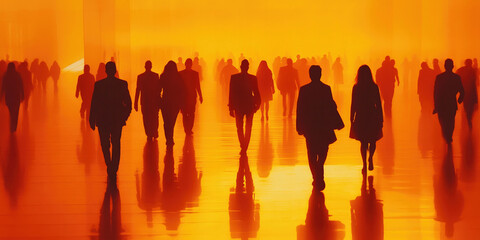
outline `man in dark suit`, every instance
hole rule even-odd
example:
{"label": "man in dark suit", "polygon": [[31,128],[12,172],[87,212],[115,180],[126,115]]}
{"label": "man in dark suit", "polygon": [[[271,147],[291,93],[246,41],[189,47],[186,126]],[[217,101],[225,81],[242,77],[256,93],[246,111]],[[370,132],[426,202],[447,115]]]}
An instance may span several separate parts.
{"label": "man in dark suit", "polygon": [[145,132],[147,136],[147,140],[153,140],[158,138],[159,116],[160,88],[160,84],[159,75],[151,70],[152,68],[152,64],[149,60],[145,62],[145,72],[137,76],[137,84],[135,96],[134,107],[135,111],[138,111],[138,101],[140,97],[141,110],[143,117],[143,121]]}
{"label": "man in dark suit", "polygon": [[[241,64],[241,73],[231,75],[229,97],[229,104],[230,115],[236,118],[236,122],[237,132],[241,148],[240,155],[245,155],[250,141],[251,132],[253,117],[254,113],[259,109],[261,102],[256,76],[248,74],[249,64],[248,60],[243,60]],[[243,129],[244,119],[246,117],[245,126],[245,133]]]}
{"label": "man in dark suit", "polygon": [[181,109],[183,117],[183,122],[184,130],[187,135],[193,134],[194,118],[197,99],[197,93],[199,98],[200,103],[203,103],[203,98],[201,89],[200,85],[199,74],[197,71],[192,70],[193,62],[189,57],[185,62],[185,69],[179,72],[179,73],[183,80],[185,84],[185,102]]}
{"label": "man in dark suit", "polygon": [[[106,70],[107,78],[101,80],[95,83],[91,104],[90,117],[89,119],[91,128],[94,130],[97,125],[102,149],[107,167],[107,172],[110,177],[116,177],[116,172],[118,171],[120,156],[120,140],[122,131],[122,127],[126,125],[126,122],[131,112],[132,105],[127,82],[119,79],[115,77],[116,72],[116,66],[114,62],[108,62],[106,65]],[[110,144],[112,147],[112,151],[110,154]]]}
{"label": "man in dark suit", "polygon": [[464,90],[460,76],[452,72],[454,65],[452,59],[445,59],[445,69],[446,71],[440,74],[436,78],[434,88],[434,114],[438,112],[438,117],[442,130],[443,136],[447,143],[451,145],[455,122],[455,117],[457,109],[457,95],[459,92],[458,102],[460,105],[463,101],[464,97]]}
{"label": "man in dark suit", "polygon": [[320,81],[322,71],[319,65],[312,65],[309,70],[311,81],[312,82],[300,88],[297,104],[297,110],[296,127],[298,133],[306,138],[306,142],[310,169],[313,177],[313,184],[315,188],[321,191],[325,188],[324,175],[324,165],[327,155],[329,145],[337,140],[333,129],[343,129],[343,122],[338,114],[336,104],[333,99],[331,90],[329,86]]}

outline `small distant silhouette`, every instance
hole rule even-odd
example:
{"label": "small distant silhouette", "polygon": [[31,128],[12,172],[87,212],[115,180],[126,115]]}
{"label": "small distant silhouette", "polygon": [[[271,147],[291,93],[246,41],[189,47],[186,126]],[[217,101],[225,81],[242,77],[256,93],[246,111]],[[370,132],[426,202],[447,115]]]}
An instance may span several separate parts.
{"label": "small distant silhouette", "polygon": [[435,58],[432,62],[433,66],[434,75],[436,76],[442,73],[439,63],[439,60]]}
{"label": "small distant silhouette", "polygon": [[185,63],[184,65],[182,57],[178,57],[177,66],[178,71],[180,71],[185,69]]}
{"label": "small distant silhouette", "polygon": [[320,79],[322,75],[322,69],[317,65],[312,65],[309,71],[311,81],[312,82],[300,88],[297,106],[297,113],[296,126],[298,134],[302,135],[306,138],[307,151],[310,169],[313,177],[313,185],[315,189],[321,191],[325,188],[324,175],[324,165],[327,155],[329,145],[337,140],[333,129],[342,129],[344,124],[337,110],[337,106],[333,98],[331,90],[329,86],[323,83]]}
{"label": "small distant silhouette", "polygon": [[258,67],[256,76],[258,81],[258,86],[261,98],[261,111],[262,115],[261,120],[263,121],[265,115],[267,122],[269,118],[268,112],[269,110],[269,103],[273,98],[273,94],[275,93],[275,89],[273,81],[272,71],[269,68],[266,61],[261,61],[259,67]]}
{"label": "small distant silhouette", "polygon": [[322,58],[320,60],[319,64],[322,68],[324,70],[323,73],[323,80],[324,82],[328,82],[330,79],[330,73],[331,65],[330,67],[331,57],[329,53],[328,57],[325,53]]}
{"label": "small distant silhouette", "polygon": [[39,63],[39,59],[37,58],[35,59],[34,59],[30,66],[30,70],[32,74],[32,78],[34,85],[36,85],[40,87],[40,83],[38,77]]}
{"label": "small distant silhouette", "polygon": [[75,97],[78,98],[80,94],[82,101],[82,102],[80,110],[80,114],[82,119],[85,117],[89,120],[91,101],[95,84],[95,77],[90,72],[90,66],[88,65],[84,65],[84,73],[79,76],[78,79],[76,89]]}
{"label": "small distant silhouette", "polygon": [[173,137],[176,120],[179,112],[181,108],[185,102],[185,85],[183,80],[177,70],[177,67],[174,61],[170,61],[165,65],[163,73],[160,76],[160,93],[161,91],[160,108],[162,113],[164,124],[164,130],[166,141],[166,145],[170,147],[174,146],[174,141]]}
{"label": "small distant silhouette", "polygon": [[361,142],[361,154],[363,162],[363,167],[362,172],[366,174],[367,148],[369,153],[368,164],[368,170],[374,170],[373,157],[376,147],[376,141],[382,138],[383,134],[382,130],[383,124],[383,113],[378,86],[374,82],[370,68],[366,65],[362,65],[358,70],[357,77],[357,82],[354,86],[352,92],[352,97],[350,118],[351,126],[350,137]]}
{"label": "small distant silhouette", "polygon": [[203,97],[200,85],[199,73],[193,70],[192,69],[193,62],[189,57],[185,62],[185,70],[180,71],[179,73],[183,80],[185,85],[185,101],[181,110],[182,111],[183,119],[184,130],[187,135],[193,134],[194,119],[197,100],[197,95],[200,103],[203,103]]}
{"label": "small distant silhouette", "polygon": [[367,186],[367,178],[364,174],[361,189],[361,195],[350,201],[351,209],[350,208],[351,217],[352,239],[355,240],[384,240],[384,227],[383,204],[377,199],[376,192],[373,186],[373,176],[368,176],[368,189]]}
{"label": "small distant silhouette", "polygon": [[380,93],[382,98],[384,102],[385,112],[385,117],[391,117],[392,106],[392,102],[394,94],[395,86],[396,81],[398,86],[399,84],[398,70],[395,67],[395,61],[388,56],[387,56],[383,62],[381,67],[377,70],[376,75],[376,82],[380,89]]}
{"label": "small distant silhouette", "polygon": [[464,90],[460,76],[452,72],[454,64],[450,58],[445,61],[445,71],[436,77],[434,88],[434,109],[433,114],[437,113],[438,117],[442,130],[443,136],[447,143],[452,143],[452,137],[455,125],[455,117],[457,109],[457,94],[459,94],[458,103],[462,103],[465,95]]}
{"label": "small distant silhouette", "polygon": [[463,105],[466,115],[468,123],[469,128],[472,129],[472,120],[474,112],[477,108],[478,101],[477,88],[477,70],[473,67],[473,63],[471,59],[465,60],[465,65],[457,70],[456,73],[460,76],[465,93],[464,98]]}
{"label": "small distant silhouette", "polygon": [[436,75],[433,69],[429,68],[428,63],[426,62],[422,62],[418,77],[417,92],[421,106],[422,113],[431,112],[434,107],[432,95]]}
{"label": "small distant silhouette", "polygon": [[199,77],[199,81],[203,81],[203,68],[199,58],[197,57],[196,56],[193,60],[192,65],[192,69],[198,73]]}
{"label": "small distant silhouette", "polygon": [[135,111],[138,111],[138,103],[139,97],[143,118],[143,123],[146,135],[148,140],[152,140],[158,138],[159,114],[160,88],[160,84],[159,75],[151,70],[152,68],[152,64],[149,60],[145,62],[145,72],[137,76],[137,83],[134,103],[134,107]]}
{"label": "small distant silhouette", "polygon": [[58,61],[54,61],[50,68],[50,74],[53,80],[54,86],[54,91],[57,92],[58,88],[58,82],[60,75],[61,71],[60,67],[57,62]]}
{"label": "small distant silhouette", "polygon": [[28,107],[29,99],[33,90],[33,88],[32,75],[28,68],[28,63],[29,62],[25,61],[19,64],[18,71],[22,79],[22,81],[24,89],[24,96],[25,98],[23,104],[25,110],[29,108]]}
{"label": "small distant silhouette", "polygon": [[[237,74],[232,75],[230,81],[229,102],[228,106],[229,106],[230,115],[236,119],[237,133],[241,148],[240,155],[246,154],[250,140],[252,127],[253,115],[260,108],[261,100],[256,76],[248,74],[249,64],[248,60],[243,60],[241,66],[241,72]],[[245,132],[244,129],[244,117],[245,119]]]}
{"label": "small distant silhouette", "polygon": [[340,88],[340,87],[343,83],[343,67],[341,63],[340,57],[337,57],[335,61],[332,66],[333,75],[334,81],[334,92],[338,92]]}
{"label": "small distant silhouette", "polygon": [[5,102],[8,108],[10,115],[10,130],[12,133],[16,131],[17,127],[20,103],[24,100],[25,95],[24,94],[24,88],[21,76],[16,70],[13,61],[8,64],[7,70],[3,76],[2,81],[2,86],[0,92],[0,99],[4,99],[2,98],[5,97]]}
{"label": "small distant silhouette", "polygon": [[102,80],[103,79],[107,77],[106,73],[105,72],[105,63],[101,62],[98,67],[96,77],[96,81]]}
{"label": "small distant silhouette", "polygon": [[293,108],[295,101],[296,92],[300,85],[299,79],[298,72],[293,66],[293,62],[291,59],[287,59],[287,65],[280,68],[279,71],[277,81],[277,87],[280,92],[282,96],[283,102],[283,116],[287,116],[287,97],[288,99],[288,116],[291,117],[293,112]]}
{"label": "small distant silhouette", "polygon": [[50,75],[49,69],[47,65],[44,61],[42,61],[39,66],[37,72],[37,77],[42,89],[45,94],[46,92],[46,87],[47,81]]}
{"label": "small distant silhouette", "polygon": [[222,90],[223,93],[228,93],[229,89],[230,80],[232,75],[236,74],[239,72],[238,69],[233,66],[233,61],[232,59],[228,59],[226,64],[222,69],[220,75]]}
{"label": "small distant silhouette", "polygon": [[[97,125],[100,137],[100,141],[109,177],[115,178],[119,167],[120,155],[120,140],[122,132],[122,128],[126,125],[126,121],[130,115],[132,106],[131,99],[128,89],[128,83],[115,77],[116,70],[116,66],[114,62],[108,62],[105,66],[107,77],[95,83],[92,99],[89,118],[90,126],[94,131]],[[110,153],[110,145],[112,149]]]}
{"label": "small distant silhouette", "polygon": [[297,226],[297,240],[315,240],[319,239],[330,240],[337,240],[344,239],[345,235],[345,225],[339,221],[334,221],[330,220],[329,212],[325,204],[325,197],[323,192],[312,191],[308,204],[308,208],[307,215],[305,221],[305,225],[301,225]]}

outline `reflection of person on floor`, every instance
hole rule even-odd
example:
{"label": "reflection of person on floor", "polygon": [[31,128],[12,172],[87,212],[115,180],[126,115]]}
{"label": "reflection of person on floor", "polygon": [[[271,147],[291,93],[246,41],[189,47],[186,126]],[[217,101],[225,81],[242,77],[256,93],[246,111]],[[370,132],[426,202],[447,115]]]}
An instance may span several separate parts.
{"label": "reflection of person on floor", "polygon": [[[254,113],[260,108],[261,100],[256,77],[248,73],[249,65],[248,60],[243,60],[241,66],[241,73],[231,75],[229,97],[229,105],[230,115],[236,119],[237,133],[241,148],[240,155],[245,155],[247,151],[250,141],[253,117]],[[245,120],[245,131],[244,128],[244,118]]]}
{"label": "reflection of person on floor", "polygon": [[373,176],[368,176],[368,190],[367,187],[367,179],[365,174],[363,177],[361,192],[361,196],[359,196],[354,200],[350,200],[351,209],[352,239],[357,240],[379,240],[384,239],[383,207],[383,204],[377,199],[375,190],[373,186]]}
{"label": "reflection of person on floor", "polygon": [[338,221],[333,221],[329,220],[329,213],[326,207],[325,202],[325,197],[323,192],[312,191],[309,201],[308,206],[307,217],[306,215],[305,225],[301,225],[297,226],[297,240],[310,240],[323,239],[328,240],[343,239],[345,235],[345,225]]}
{"label": "reflection of person on floor", "polygon": [[122,231],[121,216],[121,204],[119,191],[117,187],[116,181],[112,181],[108,180],[107,187],[100,212],[99,233],[99,240],[105,240],[120,239]]}
{"label": "reflection of person on floor", "polygon": [[95,83],[95,77],[90,72],[90,66],[85,64],[84,69],[84,73],[79,76],[78,79],[76,89],[75,97],[78,98],[80,94],[82,101],[80,112],[82,119],[86,116],[88,120],[89,117],[91,102],[94,87]]}
{"label": "reflection of person on floor", "polygon": [[181,216],[180,211],[185,209],[185,201],[182,194],[181,190],[179,187],[178,180],[174,169],[174,165],[173,148],[167,148],[164,159],[163,187],[161,207],[164,209],[166,230],[177,230],[180,224]]}
{"label": "reflection of person on floor", "polygon": [[[120,141],[123,125],[124,127],[131,112],[132,105],[127,82],[119,79],[115,77],[116,67],[114,62],[108,62],[106,65],[106,70],[107,78],[101,80],[95,83],[94,91],[92,97],[90,117],[89,118],[90,126],[94,131],[96,125],[98,128],[102,150],[107,168],[107,172],[109,176],[115,178],[119,167],[120,155]],[[112,149],[110,153],[110,145]]]}
{"label": "reflection of person on floor", "polygon": [[197,171],[196,161],[195,156],[195,152],[193,140],[193,136],[186,135],[184,140],[183,153],[179,166],[178,174],[178,178],[179,186],[184,196],[185,201],[191,206],[198,206],[198,199],[200,195],[202,190],[201,186],[201,182],[203,173]]}
{"label": "reflection of person on floor", "polygon": [[185,102],[181,110],[182,111],[184,131],[188,135],[194,134],[192,130],[194,125],[195,109],[196,109],[197,97],[198,96],[200,103],[203,103],[203,97],[200,85],[199,73],[193,70],[192,69],[192,61],[189,57],[185,62],[185,70],[180,71],[179,73],[183,80],[185,84]]}
{"label": "reflection of person on floor", "polygon": [[238,192],[242,192],[246,191],[248,193],[253,193],[254,189],[254,186],[252,177],[248,161],[248,156],[244,155],[241,155],[239,161],[239,168],[237,173],[236,184],[236,191]]}
{"label": "reflection of person on floor", "polygon": [[10,130],[12,133],[16,131],[17,127],[20,103],[24,100],[24,88],[22,80],[20,74],[16,71],[14,62],[10,62],[8,65],[7,70],[3,77],[2,81],[2,85],[0,91],[0,100],[3,100],[3,97],[5,97],[5,102],[8,108],[10,115]]}
{"label": "reflection of person on floor", "polygon": [[152,69],[152,65],[151,61],[145,61],[145,72],[137,76],[137,84],[134,103],[134,107],[135,111],[138,111],[138,101],[140,97],[141,112],[142,111],[144,129],[147,136],[147,140],[152,140],[158,138],[158,134],[159,118],[158,114],[159,112],[159,106],[160,94],[159,95],[160,88],[159,75],[151,70]]}
{"label": "reflection of person on floor", "polygon": [[454,223],[460,221],[464,206],[464,200],[462,192],[458,188],[458,183],[453,160],[452,148],[450,144],[444,158],[440,174],[438,174],[434,179],[434,203],[437,217],[434,219],[445,223],[445,235],[448,237],[453,237],[454,231]]}
{"label": "reflection of person on floor", "polygon": [[317,65],[312,65],[309,71],[311,81],[312,82],[300,88],[297,106],[297,113],[296,126],[298,134],[305,136],[310,169],[313,177],[313,185],[317,190],[321,191],[325,188],[324,175],[324,164],[327,156],[328,146],[337,140],[333,129],[342,129],[344,125],[339,114],[329,86],[320,81],[322,74],[322,69]]}
{"label": "reflection of person on floor", "polygon": [[447,143],[452,143],[452,137],[455,125],[455,117],[457,109],[457,94],[459,94],[458,103],[462,104],[464,97],[464,89],[461,81],[460,76],[452,72],[454,65],[452,59],[446,59],[445,62],[445,69],[446,71],[440,74],[436,78],[434,88],[434,109],[433,114],[437,113],[438,117],[442,130],[443,136]]}

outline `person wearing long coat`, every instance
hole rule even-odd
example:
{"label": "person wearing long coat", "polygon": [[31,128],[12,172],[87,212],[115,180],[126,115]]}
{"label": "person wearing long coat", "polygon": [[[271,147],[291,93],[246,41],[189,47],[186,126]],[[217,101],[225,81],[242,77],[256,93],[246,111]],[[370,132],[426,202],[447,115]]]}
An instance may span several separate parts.
{"label": "person wearing long coat", "polygon": [[10,130],[12,133],[16,131],[17,127],[19,111],[20,104],[24,99],[24,88],[21,76],[16,70],[13,61],[8,64],[7,70],[3,77],[2,82],[2,86],[0,92],[0,99],[5,96],[5,102],[8,108],[10,115]]}

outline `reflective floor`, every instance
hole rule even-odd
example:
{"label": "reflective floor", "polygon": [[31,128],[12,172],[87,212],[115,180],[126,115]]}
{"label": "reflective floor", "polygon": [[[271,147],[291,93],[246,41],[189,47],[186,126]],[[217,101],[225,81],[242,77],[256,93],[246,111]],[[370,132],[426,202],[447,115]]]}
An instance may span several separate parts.
{"label": "reflective floor", "polygon": [[[123,132],[120,168],[117,183],[108,183],[97,133],[90,130],[79,114],[80,100],[74,98],[76,74],[64,72],[57,94],[49,84],[46,95],[36,90],[30,100],[28,111],[21,110],[18,131],[13,135],[8,134],[8,112],[5,106],[0,107],[0,163],[1,168],[0,213],[0,239],[227,239],[231,238],[286,239],[475,239],[480,233],[478,221],[480,196],[477,157],[479,120],[471,133],[464,127],[463,108],[458,112],[453,147],[449,150],[441,138],[437,119],[431,114],[421,115],[417,97],[402,88],[397,89],[394,100],[393,118],[384,124],[384,137],[378,142],[374,169],[364,179],[361,174],[360,143],[349,138],[349,114],[351,86],[346,86],[334,96],[347,127],[337,133],[338,141],[330,146],[326,167],[326,190],[322,193],[312,193],[311,176],[308,166],[304,139],[295,132],[295,118],[289,119],[281,116],[281,99],[276,95],[272,103],[269,121],[261,122],[259,111],[255,117],[248,159],[254,186],[254,194],[236,191],[235,185],[240,158],[234,119],[229,117],[226,106],[210,80],[204,81],[205,101],[198,109],[193,138],[185,137],[180,116],[177,122],[173,152],[167,152],[163,132],[157,142],[147,142],[140,112],[133,112]],[[130,93],[136,85],[130,82]]]}

